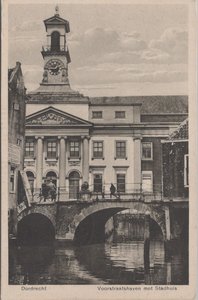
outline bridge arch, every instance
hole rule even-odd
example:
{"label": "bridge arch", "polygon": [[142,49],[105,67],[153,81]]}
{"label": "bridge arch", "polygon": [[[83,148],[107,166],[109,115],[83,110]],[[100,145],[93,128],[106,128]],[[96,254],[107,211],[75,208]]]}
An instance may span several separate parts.
{"label": "bridge arch", "polygon": [[55,228],[50,219],[46,216],[40,213],[30,213],[32,214],[28,214],[18,222],[17,231],[17,240],[22,244],[42,244],[51,243],[54,241],[55,237]]}
{"label": "bridge arch", "polygon": [[71,239],[75,241],[75,237],[81,223],[85,221],[86,219],[92,215],[97,215],[95,214],[101,213],[101,217],[103,212],[107,211],[106,212],[107,217],[109,215],[108,219],[115,214],[120,211],[128,209],[133,209],[137,211],[139,213],[145,214],[149,214],[151,218],[152,219],[157,223],[161,230],[164,240],[166,239],[165,219],[165,215],[163,209],[155,208],[155,206],[150,205],[140,202],[128,202],[130,203],[124,202],[126,203],[97,203],[93,205],[83,209],[80,214],[75,215],[73,221],[70,225],[70,235]]}
{"label": "bridge arch", "polygon": [[25,217],[31,214],[40,214],[49,219],[51,223],[52,223],[54,228],[56,228],[56,222],[55,218],[56,214],[56,209],[54,205],[53,206],[53,202],[52,204],[45,204],[33,205],[27,209],[23,210],[18,216],[17,218],[19,223],[24,217]]}

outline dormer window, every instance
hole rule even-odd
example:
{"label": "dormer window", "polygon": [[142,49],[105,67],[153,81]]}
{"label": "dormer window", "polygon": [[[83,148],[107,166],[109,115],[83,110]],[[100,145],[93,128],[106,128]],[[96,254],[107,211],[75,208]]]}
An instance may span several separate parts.
{"label": "dormer window", "polygon": [[60,33],[58,31],[54,31],[51,35],[51,51],[60,51]]}

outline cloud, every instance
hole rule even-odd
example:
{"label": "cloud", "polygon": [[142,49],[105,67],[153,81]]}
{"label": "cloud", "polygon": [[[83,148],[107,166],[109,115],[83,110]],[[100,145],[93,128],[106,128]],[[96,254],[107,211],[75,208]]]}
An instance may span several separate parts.
{"label": "cloud", "polygon": [[[149,47],[153,52],[157,50],[163,52],[167,54],[167,62],[187,62],[188,52],[188,35],[187,30],[182,29],[178,28],[169,28],[164,31],[164,32],[159,39],[155,40],[151,40],[149,44]],[[158,61],[158,57],[156,54],[156,58]]]}
{"label": "cloud", "polygon": [[131,62],[135,60],[139,60],[140,54],[142,50],[147,48],[146,42],[141,39],[139,34],[136,32],[120,34],[116,31],[110,28],[97,28],[88,29],[89,30],[82,34],[76,35],[72,35],[69,40],[69,47],[71,50],[71,54],[73,58],[74,64],[82,65],[83,64],[93,64],[105,62],[112,62],[116,63],[122,61],[122,63],[127,63]]}
{"label": "cloud", "polygon": [[156,82],[160,83],[165,82],[182,82],[187,80],[187,72],[175,71],[166,71],[160,70],[160,71],[144,73],[136,74],[132,74],[131,79],[132,82]]}
{"label": "cloud", "polygon": [[43,29],[43,25],[39,20],[38,22],[30,20],[30,21],[21,22],[20,24],[16,26],[12,26],[10,30],[11,33],[20,33],[36,31],[37,32],[42,30]]}
{"label": "cloud", "polygon": [[130,65],[116,64],[102,64],[94,65],[78,68],[75,73],[74,70],[71,75],[71,79],[77,84],[81,85],[98,83],[103,84],[111,83],[111,84],[115,83],[128,82],[134,83],[135,82],[151,82],[155,83],[172,82],[183,82],[187,80],[187,71],[185,66],[177,68],[178,67],[173,68],[173,66],[169,71],[168,66],[165,70],[163,64],[159,65],[162,67],[158,70],[157,66],[154,70],[152,64],[145,68],[143,65],[137,64]]}
{"label": "cloud", "polygon": [[125,33],[121,34],[109,28],[93,28],[80,35],[73,35],[70,40],[69,44],[74,63],[75,64],[86,65],[99,64],[103,62],[110,63],[110,62],[128,64],[134,63],[138,64],[143,63],[163,64],[182,63],[187,63],[188,39],[187,31],[179,28],[167,28],[158,39],[154,39],[149,42],[143,40],[138,32]]}
{"label": "cloud", "polygon": [[127,38],[126,36],[121,39],[121,48],[134,51],[141,50],[147,48],[146,42],[142,40],[137,38],[137,35],[136,37],[132,36],[128,36]]}
{"label": "cloud", "polygon": [[[81,34],[71,34],[69,40],[69,46],[72,62],[69,68],[69,74],[70,82],[81,86],[98,84],[105,85],[117,84],[126,82],[131,83],[163,83],[182,82],[187,81],[187,31],[175,28],[169,28],[164,31],[158,39],[154,39],[149,42],[144,41],[138,32],[125,33],[119,34],[117,31],[110,28],[101,28],[97,27],[88,30]],[[38,34],[38,40],[33,33],[27,36],[27,34],[21,34],[15,36],[10,42],[9,52],[14,65],[16,61],[21,61],[24,74],[26,87],[30,89],[37,86],[42,79],[43,66],[42,57],[40,53],[42,43]]]}
{"label": "cloud", "polygon": [[[130,64],[134,63],[139,64],[162,64],[183,63],[187,63],[188,41],[187,31],[179,28],[167,28],[158,39],[154,39],[149,42],[144,41],[138,32],[126,32],[119,34],[116,30],[109,28],[95,27],[97,28],[92,28],[80,34],[72,34],[68,36],[68,43],[72,61],[72,67],[76,68],[80,66],[93,65],[104,63],[126,64]],[[18,54],[19,58],[14,60],[19,60],[22,54],[22,61],[26,64],[31,64],[34,57],[34,61],[41,62],[40,50],[43,43],[41,41],[41,35],[44,39],[43,27],[42,29],[42,35],[35,31],[31,31],[33,27],[29,21],[18,26],[15,35],[11,34],[9,52],[10,50],[10,57],[15,58]],[[36,26],[40,26],[39,23],[35,22]]]}
{"label": "cloud", "polygon": [[146,63],[168,63],[170,60],[171,59],[170,54],[163,51],[159,49],[150,48],[142,52],[141,56],[141,60],[145,62]]}
{"label": "cloud", "polygon": [[70,40],[70,44],[74,51],[75,50],[81,51],[78,53],[82,53],[84,57],[91,55],[102,55],[102,54],[111,52],[118,48],[119,48],[120,43],[119,38],[119,36],[117,32],[111,29],[107,28],[106,29],[102,28],[93,28],[88,30],[82,34],[78,35],[73,35]]}

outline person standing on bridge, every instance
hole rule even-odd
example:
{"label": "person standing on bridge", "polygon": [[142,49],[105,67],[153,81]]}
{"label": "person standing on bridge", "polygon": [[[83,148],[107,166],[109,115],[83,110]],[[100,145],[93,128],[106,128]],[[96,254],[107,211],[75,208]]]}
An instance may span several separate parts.
{"label": "person standing on bridge", "polygon": [[42,182],[41,195],[42,197],[43,195],[43,200],[45,203],[48,196],[48,188],[46,184],[46,179],[43,184]]}
{"label": "person standing on bridge", "polygon": [[117,193],[116,195],[116,188],[111,182],[110,191],[110,198],[112,198],[112,194],[115,198],[120,199],[120,197]]}
{"label": "person standing on bridge", "polygon": [[112,195],[116,197],[116,195],[115,194],[116,190],[115,186],[111,183],[110,190],[110,198],[112,198]]}
{"label": "person standing on bridge", "polygon": [[51,199],[53,202],[56,198],[56,187],[54,183],[52,181],[51,179],[48,185],[49,191],[50,197],[51,195]]}

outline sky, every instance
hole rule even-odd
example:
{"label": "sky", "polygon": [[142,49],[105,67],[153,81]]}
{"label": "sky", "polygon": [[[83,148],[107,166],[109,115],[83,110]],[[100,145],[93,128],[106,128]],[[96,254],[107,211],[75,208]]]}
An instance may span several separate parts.
{"label": "sky", "polygon": [[[130,4],[59,4],[60,17],[69,20],[71,32],[67,35],[67,39],[71,58],[69,66],[69,78],[71,87],[88,96],[108,96],[153,95],[188,94],[188,11],[186,4],[166,4],[162,5]],[[26,87],[28,91],[36,89],[42,80],[43,68],[43,61],[41,53],[42,45],[46,45],[46,33],[43,20],[53,16],[55,11],[55,5],[49,4],[9,4],[9,11],[8,27],[9,35],[9,67],[13,67],[17,60],[21,62]]]}

